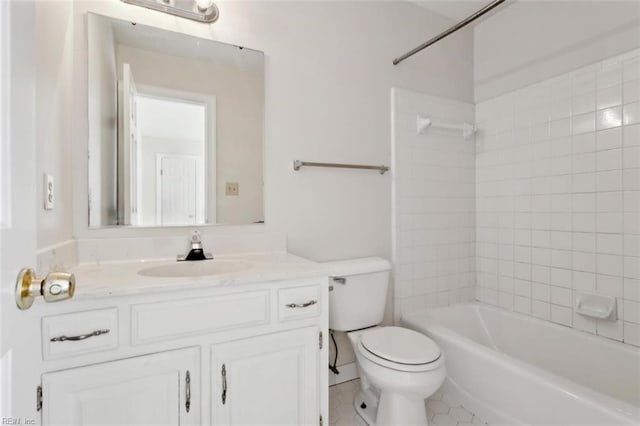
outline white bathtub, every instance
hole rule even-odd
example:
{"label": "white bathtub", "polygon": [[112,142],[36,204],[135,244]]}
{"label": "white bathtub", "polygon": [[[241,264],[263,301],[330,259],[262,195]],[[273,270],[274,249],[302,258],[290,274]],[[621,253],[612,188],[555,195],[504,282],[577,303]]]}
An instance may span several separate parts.
{"label": "white bathtub", "polygon": [[465,395],[465,402],[488,422],[499,423],[543,425],[597,425],[640,424],[640,349],[516,313],[478,303],[471,303],[407,314],[402,319],[403,325],[426,334],[439,344],[445,355],[449,384]]}

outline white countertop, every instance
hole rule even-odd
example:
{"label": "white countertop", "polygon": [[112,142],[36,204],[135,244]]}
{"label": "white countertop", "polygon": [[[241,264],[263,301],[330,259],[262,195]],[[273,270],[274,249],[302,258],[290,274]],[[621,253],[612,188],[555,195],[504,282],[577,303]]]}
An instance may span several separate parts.
{"label": "white countertop", "polygon": [[76,279],[76,290],[74,298],[136,295],[152,292],[205,288],[213,286],[224,286],[322,276],[328,274],[324,265],[284,252],[272,252],[235,255],[226,255],[214,256],[214,260],[207,260],[199,262],[240,262],[246,265],[245,269],[215,275],[188,277],[155,277],[138,274],[142,269],[179,263],[174,259],[155,260],[140,260],[128,262],[112,262],[96,264],[81,264],[71,269]]}

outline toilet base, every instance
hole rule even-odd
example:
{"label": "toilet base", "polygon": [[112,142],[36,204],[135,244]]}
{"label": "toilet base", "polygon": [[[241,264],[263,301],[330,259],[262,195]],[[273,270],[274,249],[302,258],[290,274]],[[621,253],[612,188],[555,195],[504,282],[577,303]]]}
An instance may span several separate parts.
{"label": "toilet base", "polygon": [[387,426],[406,425],[427,426],[428,424],[424,400],[415,400],[400,394],[382,393],[379,400],[372,392],[366,390],[357,392],[354,402],[354,407],[358,415],[370,426]]}
{"label": "toilet base", "polygon": [[376,425],[375,421],[378,407],[378,400],[369,390],[365,391],[360,390],[356,395],[354,401],[354,407],[357,414],[370,426],[374,426]]}

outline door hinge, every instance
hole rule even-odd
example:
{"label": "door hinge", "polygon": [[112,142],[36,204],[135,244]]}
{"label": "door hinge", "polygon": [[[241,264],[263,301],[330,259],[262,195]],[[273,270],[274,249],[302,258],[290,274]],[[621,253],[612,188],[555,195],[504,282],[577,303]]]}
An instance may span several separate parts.
{"label": "door hinge", "polygon": [[319,426],[323,426],[323,417],[321,414],[319,417]]}
{"label": "door hinge", "polygon": [[43,406],[42,397],[43,393],[42,392],[42,386],[37,386],[36,397],[36,405],[37,411],[41,411]]}
{"label": "door hinge", "polygon": [[321,330],[319,333],[319,349],[322,349],[323,347],[323,333]]}

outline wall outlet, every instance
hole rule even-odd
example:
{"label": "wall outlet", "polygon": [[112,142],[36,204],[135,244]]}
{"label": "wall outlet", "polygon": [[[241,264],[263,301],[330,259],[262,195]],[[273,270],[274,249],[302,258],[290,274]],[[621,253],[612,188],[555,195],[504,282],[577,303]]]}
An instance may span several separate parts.
{"label": "wall outlet", "polygon": [[226,189],[225,191],[227,196],[238,196],[239,194],[239,183],[235,182],[227,182],[226,185]]}
{"label": "wall outlet", "polygon": [[44,210],[53,210],[54,206],[54,180],[52,175],[48,174],[44,174],[44,188],[43,192],[44,198]]}

